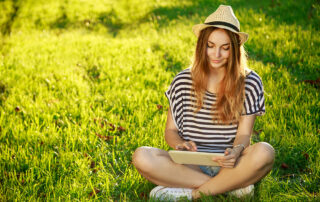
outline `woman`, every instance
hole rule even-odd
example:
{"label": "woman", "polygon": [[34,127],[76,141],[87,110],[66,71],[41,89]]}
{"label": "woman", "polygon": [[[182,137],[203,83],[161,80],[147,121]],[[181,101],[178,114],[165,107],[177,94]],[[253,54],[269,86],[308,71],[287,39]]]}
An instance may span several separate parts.
{"label": "woman", "polygon": [[200,198],[200,194],[213,195],[227,192],[237,196],[253,193],[253,185],[267,174],[272,168],[274,157],[274,149],[267,143],[257,143],[250,146],[250,139],[256,115],[261,115],[265,113],[263,87],[260,77],[254,72],[246,68],[246,56],[243,46],[249,35],[240,31],[240,25],[230,6],[220,5],[218,9],[207,18],[204,24],[194,25],[193,30],[198,39],[195,54],[195,58],[192,67],[184,70],[177,75],[166,92],[170,105],[168,112],[165,134],[165,139],[169,146],[178,150],[185,149],[191,151],[212,152],[225,153],[223,157],[216,157],[211,160],[218,162],[221,167],[216,167],[189,165],[181,165],[173,162],[166,151],[157,148],[141,147],[136,150],[133,156],[133,162],[138,171],[148,180],[158,185],[151,191],[150,196],[160,199],[171,199],[175,200],[183,196],[192,199]]}

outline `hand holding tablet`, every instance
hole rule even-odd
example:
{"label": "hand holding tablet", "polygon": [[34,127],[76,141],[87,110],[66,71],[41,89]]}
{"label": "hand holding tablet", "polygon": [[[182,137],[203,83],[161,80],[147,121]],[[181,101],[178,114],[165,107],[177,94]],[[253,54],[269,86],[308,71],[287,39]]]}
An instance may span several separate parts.
{"label": "hand holding tablet", "polygon": [[184,151],[171,150],[168,152],[173,161],[180,164],[187,164],[200,165],[215,166],[219,166],[219,164],[211,159],[214,157],[220,156],[224,156],[224,154],[222,153],[212,153],[202,152]]}

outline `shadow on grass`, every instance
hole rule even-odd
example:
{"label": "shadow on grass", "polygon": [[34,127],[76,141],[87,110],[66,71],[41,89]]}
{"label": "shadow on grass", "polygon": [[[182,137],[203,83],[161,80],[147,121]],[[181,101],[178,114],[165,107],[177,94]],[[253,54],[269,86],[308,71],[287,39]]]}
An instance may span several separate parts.
{"label": "shadow on grass", "polygon": [[[21,9],[21,4],[23,3],[17,0],[11,0],[11,2],[12,8],[7,10],[8,11],[0,11],[4,13],[4,15],[0,16],[4,19],[1,19],[0,27],[0,31],[4,36],[6,35],[10,35],[12,28],[12,26],[15,20],[19,14]],[[6,2],[9,4],[10,1]],[[7,18],[7,19],[4,18],[8,17]]]}
{"label": "shadow on grass", "polygon": [[273,0],[261,1],[249,0],[245,2],[238,0],[229,1],[226,3],[223,1],[219,1],[213,2],[209,0],[199,0],[188,6],[174,7],[160,7],[155,9],[148,13],[145,17],[141,19],[141,22],[147,21],[148,17],[153,15],[156,16],[161,16],[159,22],[161,26],[165,26],[171,21],[175,19],[179,19],[181,17],[185,17],[189,18],[195,15],[201,16],[202,21],[217,8],[220,4],[224,4],[231,5],[236,13],[238,9],[251,9],[258,13],[261,12],[265,14],[269,18],[277,21],[277,24],[281,24],[284,23],[290,25],[294,25],[298,24],[304,29],[310,29],[309,26],[316,30],[319,30],[320,18],[318,15],[319,11],[316,7],[317,4],[320,4],[320,0],[314,1],[309,0],[303,3],[292,0],[288,1]]}
{"label": "shadow on grass", "polygon": [[125,25],[117,15],[114,9],[112,9],[109,11],[105,12],[101,12],[96,19],[85,19],[81,21],[73,21],[68,18],[68,14],[67,13],[65,5],[61,5],[60,10],[61,15],[54,22],[50,24],[50,28],[53,29],[66,29],[74,27],[79,28],[79,27],[87,29],[90,31],[94,31],[94,30],[97,25],[101,25],[105,27],[108,31],[110,33],[115,37],[116,37],[118,33],[123,27]]}

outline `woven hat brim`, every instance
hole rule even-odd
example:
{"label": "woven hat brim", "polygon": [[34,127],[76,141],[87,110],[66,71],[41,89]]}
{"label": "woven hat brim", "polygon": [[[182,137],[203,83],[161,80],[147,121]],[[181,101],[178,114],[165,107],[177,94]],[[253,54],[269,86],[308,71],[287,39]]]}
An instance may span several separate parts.
{"label": "woven hat brim", "polygon": [[240,40],[240,44],[244,44],[248,39],[249,35],[247,33],[243,32],[234,32],[236,31],[227,26],[221,25],[214,25],[200,24],[196,24],[198,25],[194,25],[192,28],[193,32],[198,38],[201,31],[202,30],[208,27],[215,27],[219,28],[226,29],[239,35]]}

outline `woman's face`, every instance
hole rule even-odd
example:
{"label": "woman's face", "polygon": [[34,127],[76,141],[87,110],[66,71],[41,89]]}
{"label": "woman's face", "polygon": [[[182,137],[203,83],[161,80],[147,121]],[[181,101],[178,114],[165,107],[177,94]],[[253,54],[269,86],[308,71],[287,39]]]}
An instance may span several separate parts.
{"label": "woman's face", "polygon": [[226,66],[230,53],[231,44],[230,39],[227,33],[224,29],[215,29],[210,35],[208,39],[207,46],[207,51],[208,61],[211,67],[216,69],[217,68],[222,68],[226,67]]}

